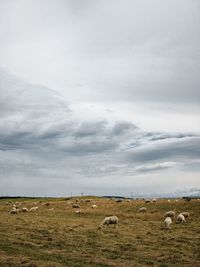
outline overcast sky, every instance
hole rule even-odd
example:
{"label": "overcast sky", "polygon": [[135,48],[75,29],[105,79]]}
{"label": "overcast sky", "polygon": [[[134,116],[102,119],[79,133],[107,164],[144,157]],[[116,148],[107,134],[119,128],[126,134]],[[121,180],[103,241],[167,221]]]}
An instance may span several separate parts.
{"label": "overcast sky", "polygon": [[72,194],[116,194],[172,192],[200,186],[200,26],[200,4],[199,0],[82,0],[0,0],[0,169],[0,195],[50,195],[55,196]]}

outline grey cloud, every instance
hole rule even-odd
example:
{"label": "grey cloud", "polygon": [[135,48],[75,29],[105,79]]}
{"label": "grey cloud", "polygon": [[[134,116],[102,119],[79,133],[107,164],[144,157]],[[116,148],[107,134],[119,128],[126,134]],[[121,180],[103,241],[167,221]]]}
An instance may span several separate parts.
{"label": "grey cloud", "polygon": [[115,124],[113,128],[113,131],[112,131],[114,135],[120,135],[126,132],[132,131],[138,128],[136,127],[138,126],[133,125],[135,124],[124,122],[119,122]]}
{"label": "grey cloud", "polygon": [[156,133],[158,134],[154,134],[150,139],[150,141],[155,141],[167,139],[173,139],[171,138],[179,139],[189,137],[193,137],[196,135],[192,134],[170,134],[172,135],[168,134],[162,134]]}
{"label": "grey cloud", "polygon": [[134,168],[135,171],[141,173],[146,173],[144,172],[150,173],[148,172],[153,172],[161,170],[169,169],[175,166],[174,162],[162,162],[160,163],[148,164],[144,165],[140,165]]}
{"label": "grey cloud", "polygon": [[75,132],[74,134],[76,138],[92,136],[104,135],[104,133],[106,126],[107,122],[105,121],[101,121],[99,122],[92,122],[94,123],[89,122],[85,122],[81,124]]}
{"label": "grey cloud", "polygon": [[198,137],[191,137],[181,141],[175,141],[167,142],[156,144],[147,144],[146,146],[142,146],[138,148],[133,148],[131,152],[129,151],[127,155],[127,156],[130,161],[143,162],[147,162],[159,160],[171,159],[175,159],[179,161],[187,159],[195,159],[200,157],[200,138]]}

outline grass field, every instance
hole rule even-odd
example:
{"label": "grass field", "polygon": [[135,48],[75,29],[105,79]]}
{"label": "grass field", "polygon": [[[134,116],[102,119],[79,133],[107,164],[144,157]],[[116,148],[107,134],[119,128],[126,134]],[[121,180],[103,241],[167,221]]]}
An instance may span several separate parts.
{"label": "grass field", "polygon": [[[77,215],[71,205],[76,199],[16,199],[8,204],[8,199],[1,199],[0,204],[0,267],[15,266],[28,267],[46,266],[50,267],[69,266],[96,266],[100,267],[107,266],[158,266],[162,267],[173,266],[182,266],[195,267],[200,266],[200,203],[197,199],[187,202],[180,200],[176,203],[173,199],[170,204],[165,200],[158,200],[157,203],[144,204],[143,200],[136,200],[129,203],[125,201],[116,204],[116,201],[108,199],[91,197],[92,201],[87,203],[83,202],[79,203],[84,214]],[[186,224],[179,224],[174,221],[170,230],[165,229],[162,225],[164,212],[173,210],[177,213],[183,211],[190,211],[190,217]],[[105,226],[103,230],[96,230],[103,219],[109,215],[117,215],[119,218],[119,228]],[[17,200],[20,206],[29,208],[37,205],[40,209],[36,212],[20,213],[12,215],[8,213]],[[142,214],[138,213],[138,207],[146,206],[148,210],[147,214]],[[93,203],[99,206],[95,209],[90,208]],[[44,205],[48,202],[49,206]]]}

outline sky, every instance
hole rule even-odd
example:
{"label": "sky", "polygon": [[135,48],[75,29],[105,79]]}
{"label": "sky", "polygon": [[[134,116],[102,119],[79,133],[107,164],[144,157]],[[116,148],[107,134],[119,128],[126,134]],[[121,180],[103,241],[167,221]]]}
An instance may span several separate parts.
{"label": "sky", "polygon": [[200,2],[196,0],[171,0],[167,1],[153,0],[37,0],[0,0],[0,178],[0,195],[57,196],[88,194],[104,195],[161,194],[200,189],[200,26]]}

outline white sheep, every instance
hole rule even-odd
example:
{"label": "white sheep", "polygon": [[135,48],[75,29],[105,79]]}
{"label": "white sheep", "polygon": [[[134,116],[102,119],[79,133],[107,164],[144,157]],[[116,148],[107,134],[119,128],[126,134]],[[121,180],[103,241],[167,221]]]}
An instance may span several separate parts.
{"label": "white sheep", "polygon": [[165,219],[167,217],[171,217],[172,219],[175,215],[175,212],[173,211],[169,211],[164,214]]}
{"label": "white sheep", "polygon": [[97,205],[93,204],[92,207],[93,209],[97,208]]}
{"label": "white sheep", "polygon": [[29,211],[31,212],[34,211],[32,212],[38,211],[38,206],[34,206],[36,207],[31,207]]}
{"label": "white sheep", "polygon": [[75,214],[81,214],[82,213],[80,209],[78,210],[77,211],[76,209]]}
{"label": "white sheep", "polygon": [[185,218],[189,218],[189,212],[183,212],[181,213]]}
{"label": "white sheep", "polygon": [[16,208],[12,208],[12,211],[11,209],[10,214],[16,214],[20,211]]}
{"label": "white sheep", "polygon": [[166,200],[169,202],[167,203],[171,203],[171,200],[170,199]]}
{"label": "white sheep", "polygon": [[156,197],[155,199],[154,197],[152,200],[153,203],[156,203],[157,201]]}
{"label": "white sheep", "polygon": [[13,204],[13,209],[18,209],[18,208],[17,204]]}
{"label": "white sheep", "polygon": [[187,222],[185,220],[185,218],[183,214],[179,214],[177,217],[177,222],[183,223]]}
{"label": "white sheep", "polygon": [[117,216],[108,216],[110,217],[105,217],[105,218],[99,226],[98,229],[102,228],[104,225],[109,225],[107,226],[112,225],[116,225],[114,226],[118,227],[118,222],[119,220]]}
{"label": "white sheep", "polygon": [[24,207],[20,210],[23,212],[28,212],[28,209],[25,207]]}
{"label": "white sheep", "polygon": [[142,213],[146,213],[147,212],[147,208],[145,207],[141,207],[141,209],[140,207],[138,211]]}
{"label": "white sheep", "polygon": [[170,229],[170,225],[172,224],[172,220],[171,217],[166,217],[164,221],[165,227],[168,229]]}

